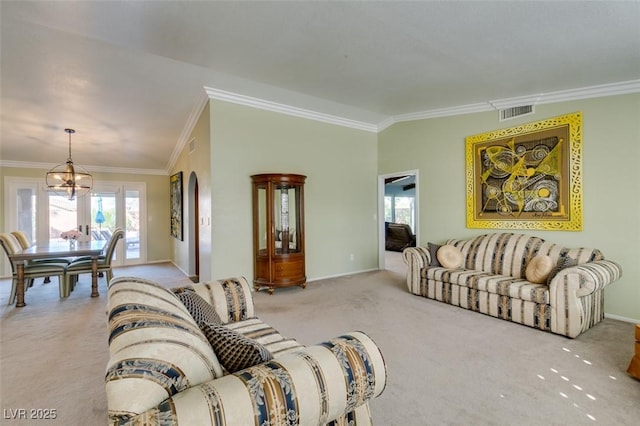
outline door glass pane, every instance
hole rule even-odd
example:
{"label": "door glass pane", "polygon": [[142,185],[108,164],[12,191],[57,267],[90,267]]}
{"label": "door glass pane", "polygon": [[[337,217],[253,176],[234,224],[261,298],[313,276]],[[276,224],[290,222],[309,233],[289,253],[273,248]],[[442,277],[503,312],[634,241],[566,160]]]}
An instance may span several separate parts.
{"label": "door glass pane", "polygon": [[18,230],[23,232],[26,236],[30,244],[35,244],[36,240],[36,220],[37,216],[36,205],[37,207],[36,198],[37,195],[35,190],[31,188],[19,188],[17,191],[17,210]]}
{"label": "door glass pane", "polygon": [[125,240],[126,250],[125,259],[136,259],[140,258],[140,196],[139,191],[133,190],[127,190],[125,197],[125,207],[126,211],[125,224],[125,229],[126,235]]}
{"label": "door glass pane", "polygon": [[77,198],[70,200],[66,197],[53,194],[49,194],[49,239],[61,239],[61,233],[71,230],[78,229],[77,208]]}
{"label": "door glass pane", "polygon": [[[111,237],[113,232],[117,226],[116,201],[116,195],[112,192],[100,192],[91,195],[91,239],[108,241]],[[117,257],[117,249],[113,255],[112,261],[114,262]]]}
{"label": "door glass pane", "polygon": [[109,193],[91,194],[91,229],[92,239],[99,240],[108,240],[116,226],[116,203],[115,194]]}

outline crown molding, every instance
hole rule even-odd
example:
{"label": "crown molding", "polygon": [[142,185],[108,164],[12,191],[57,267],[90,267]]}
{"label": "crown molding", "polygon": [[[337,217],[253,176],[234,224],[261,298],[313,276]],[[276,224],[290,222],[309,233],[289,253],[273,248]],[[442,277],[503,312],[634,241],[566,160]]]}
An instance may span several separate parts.
{"label": "crown molding", "polygon": [[220,100],[270,111],[303,118],[356,129],[376,133],[378,132],[378,125],[349,119],[322,113],[256,98],[209,87],[205,87],[205,91],[210,99]]}
{"label": "crown molding", "polygon": [[531,95],[497,100],[493,100],[488,102],[492,108],[497,111],[504,109],[522,106],[529,105],[535,105],[539,104],[543,94],[534,94],[536,95]]}
{"label": "crown molding", "polygon": [[[391,116],[377,124],[373,124],[344,118],[251,97],[205,86],[205,92],[195,104],[180,135],[167,166],[167,170],[155,169],[139,169],[96,166],[82,166],[89,171],[94,172],[153,175],[169,175],[180,154],[187,143],[195,125],[210,98],[215,99],[327,123],[375,133],[379,133],[396,123],[490,111],[525,105],[537,105],[600,97],[614,96],[640,92],[640,79],[634,80],[538,94],[495,100],[479,103]],[[33,168],[49,170],[57,164],[50,163],[38,163],[4,160],[0,160],[0,167]]]}
{"label": "crown molding", "polygon": [[570,101],[590,98],[611,96],[628,94],[640,92],[640,79],[634,80],[587,87],[583,88],[566,90],[547,93],[541,95],[538,104],[543,104]]}
{"label": "crown molding", "polygon": [[[99,166],[90,166],[82,165],[83,168],[90,172],[95,172],[127,174],[157,175],[168,176],[169,174],[167,170],[155,169],[145,169],[123,168]],[[51,163],[25,162],[18,161],[2,160],[0,163],[0,167],[25,168],[31,168],[36,169],[49,170],[59,164]]]}
{"label": "crown molding", "polygon": [[188,142],[198,120],[208,102],[209,98],[205,92],[202,92],[200,96],[189,115],[177,142],[167,165],[167,175],[172,170],[184,148]]}
{"label": "crown molding", "polygon": [[611,96],[628,94],[640,92],[640,79],[628,81],[553,92],[536,94],[490,101],[481,103],[453,107],[392,116],[378,124],[378,132],[398,122],[418,120],[496,110],[525,105],[537,105],[577,100],[590,98]]}

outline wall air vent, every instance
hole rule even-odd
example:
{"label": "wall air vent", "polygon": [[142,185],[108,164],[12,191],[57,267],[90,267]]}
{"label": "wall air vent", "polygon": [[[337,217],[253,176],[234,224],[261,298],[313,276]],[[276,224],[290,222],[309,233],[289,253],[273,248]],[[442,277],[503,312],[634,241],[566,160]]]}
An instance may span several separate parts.
{"label": "wall air vent", "polygon": [[194,152],[196,147],[196,143],[195,138],[194,138],[190,140],[189,145],[189,152],[190,154]]}
{"label": "wall air vent", "polygon": [[503,121],[515,118],[520,116],[532,114],[534,113],[534,105],[526,105],[524,106],[520,106],[503,109],[499,110],[500,116],[500,121]]}

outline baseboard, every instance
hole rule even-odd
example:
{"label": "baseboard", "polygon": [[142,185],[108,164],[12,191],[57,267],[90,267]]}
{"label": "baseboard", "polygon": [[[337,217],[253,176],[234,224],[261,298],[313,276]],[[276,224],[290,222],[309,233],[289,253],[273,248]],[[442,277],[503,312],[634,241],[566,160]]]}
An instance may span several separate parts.
{"label": "baseboard", "polygon": [[175,265],[175,263],[170,259],[163,259],[165,260],[161,260],[147,261],[139,265],[153,264],[166,263],[171,263]]}
{"label": "baseboard", "polygon": [[307,278],[307,282],[321,281],[322,280],[336,278],[343,277],[365,273],[369,272],[378,271],[381,269],[377,268],[371,268],[373,269],[369,269],[351,272],[321,277]]}
{"label": "baseboard", "polygon": [[605,318],[613,319],[622,321],[636,324],[640,324],[640,319],[635,319],[616,315],[610,314],[605,313]]}
{"label": "baseboard", "polygon": [[171,259],[170,263],[182,272],[186,277],[190,277],[190,274],[188,273],[184,270],[177,264],[172,260]]}

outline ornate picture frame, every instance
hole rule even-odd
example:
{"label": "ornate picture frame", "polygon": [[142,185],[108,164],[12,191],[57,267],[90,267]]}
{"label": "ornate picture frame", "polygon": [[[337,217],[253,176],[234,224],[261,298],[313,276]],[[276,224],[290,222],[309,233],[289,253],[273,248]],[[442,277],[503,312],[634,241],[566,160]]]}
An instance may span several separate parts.
{"label": "ornate picture frame", "polygon": [[182,241],[183,239],[183,193],[182,172],[178,172],[170,176],[170,193],[171,215],[170,219],[171,223],[171,236]]}
{"label": "ornate picture frame", "polygon": [[468,228],[553,230],[582,231],[582,112],[576,112],[544,120],[466,137],[466,220]]}

